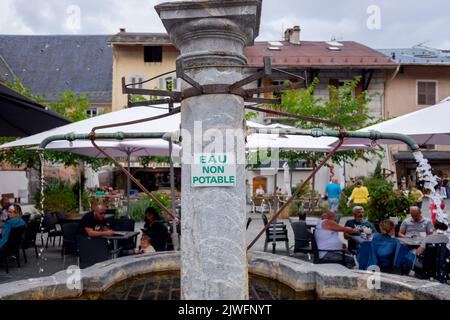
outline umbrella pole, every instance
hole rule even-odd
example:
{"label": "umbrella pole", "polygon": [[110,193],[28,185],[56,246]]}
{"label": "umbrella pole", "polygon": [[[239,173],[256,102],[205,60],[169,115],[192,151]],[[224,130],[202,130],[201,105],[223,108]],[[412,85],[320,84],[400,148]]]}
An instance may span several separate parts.
{"label": "umbrella pole", "polygon": [[78,176],[79,182],[79,195],[78,193],[79,199],[79,209],[78,207],[79,214],[82,214],[83,210],[83,197],[82,197],[84,189],[83,191],[82,188],[82,173],[84,170],[84,161],[80,159],[79,164]]}
{"label": "umbrella pole", "polygon": [[[170,174],[170,178],[171,200],[171,209],[174,214],[176,211],[176,203],[175,188],[174,169],[174,165],[172,155],[173,147],[173,143],[172,139],[169,139],[169,156]],[[179,241],[177,229],[177,223],[175,219],[173,219],[172,222],[172,239],[174,247],[174,250],[179,250]],[[173,104],[171,101],[169,104],[169,113],[173,108]]]}
{"label": "umbrella pole", "polygon": [[[127,218],[131,217],[130,216],[130,195],[131,185],[131,181],[129,177],[127,177],[127,214]],[[131,158],[131,152],[127,152],[127,171],[131,173],[130,169],[131,165],[130,166]]]}

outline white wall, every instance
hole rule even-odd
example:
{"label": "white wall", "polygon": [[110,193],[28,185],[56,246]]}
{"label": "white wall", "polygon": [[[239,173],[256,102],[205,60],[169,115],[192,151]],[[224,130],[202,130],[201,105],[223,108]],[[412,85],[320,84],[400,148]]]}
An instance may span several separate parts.
{"label": "white wall", "polygon": [[[323,193],[325,187],[329,180],[329,175],[328,168],[324,167],[316,174],[315,188],[318,192]],[[292,174],[292,185],[294,188],[296,184],[302,180],[304,181],[311,174],[312,170],[305,171],[294,171]],[[247,170],[247,179],[250,186],[249,190],[252,192],[253,188],[252,184],[253,182],[253,178],[260,176],[263,176],[259,170]],[[285,188],[284,179],[284,171],[279,169],[277,176],[277,187],[281,187],[284,191]],[[272,193],[274,192],[274,181],[275,183],[274,175],[269,176],[265,176],[267,179],[267,192]],[[338,174],[337,168],[334,173]]]}
{"label": "white wall", "polygon": [[[10,193],[14,193],[15,197],[21,196],[21,202],[27,202],[28,194],[28,180],[26,176],[26,171],[0,171],[0,181],[4,182],[0,184],[0,194]],[[19,194],[19,190],[21,190],[21,194]]]}

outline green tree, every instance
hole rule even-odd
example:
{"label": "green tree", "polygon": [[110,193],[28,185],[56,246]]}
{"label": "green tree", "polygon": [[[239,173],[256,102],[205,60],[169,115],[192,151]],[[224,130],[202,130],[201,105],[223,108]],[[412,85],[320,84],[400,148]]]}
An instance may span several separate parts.
{"label": "green tree", "polygon": [[[332,121],[340,124],[350,131],[356,130],[366,126],[372,121],[369,111],[368,105],[376,94],[370,94],[366,91],[362,91],[358,96],[355,96],[355,92],[362,78],[358,76],[351,81],[346,81],[343,86],[337,87],[330,85],[327,88],[329,92],[330,99],[326,100],[322,98],[318,98],[313,95],[320,82],[316,77],[309,86],[305,89],[281,91],[282,100],[281,109],[290,113]],[[374,154],[381,155],[379,151],[372,150],[366,151],[350,150],[335,153],[331,160],[335,163],[339,163],[344,160],[351,164],[355,160],[361,159],[369,162],[369,156]],[[280,158],[288,160],[290,163],[294,163],[298,160],[311,160],[315,166],[323,160],[327,155],[327,153],[315,152],[312,158],[311,152],[281,151],[280,152]],[[337,129],[332,124],[320,124],[298,119],[292,119],[292,124],[303,129],[308,129],[320,127]]]}
{"label": "green tree", "polygon": [[[78,95],[71,91],[67,91],[59,94],[59,100],[55,102],[49,103],[48,107],[54,111],[73,121],[79,121],[87,118],[87,110],[90,105],[88,96],[83,94]],[[0,161],[5,162],[15,167],[24,167],[28,169],[39,169],[39,157],[37,152],[26,147],[16,147],[18,148],[4,149],[0,150]],[[99,167],[111,163],[107,160],[88,157],[65,152],[45,151],[44,155],[46,160],[52,163],[61,163],[66,166],[77,166],[80,159],[90,165],[95,169]],[[38,103],[43,104],[44,94],[32,94],[30,89],[25,87],[21,79],[16,77],[14,84],[8,86],[12,89]],[[16,138],[0,137],[0,143],[13,142]]]}
{"label": "green tree", "polygon": [[59,100],[56,102],[50,103],[50,108],[54,111],[62,115],[72,121],[78,121],[83,120],[88,118],[87,111],[90,105],[90,102],[87,94],[76,94],[69,90],[59,94]]}
{"label": "green tree", "polygon": [[372,176],[375,179],[383,179],[382,170],[381,164],[382,165],[381,161],[379,161],[378,160],[377,165]]}
{"label": "green tree", "polygon": [[5,83],[6,86],[13,90],[37,103],[42,103],[44,99],[44,95],[42,94],[32,94],[30,89],[24,86],[23,82],[19,77],[15,77],[14,82],[13,84]]}

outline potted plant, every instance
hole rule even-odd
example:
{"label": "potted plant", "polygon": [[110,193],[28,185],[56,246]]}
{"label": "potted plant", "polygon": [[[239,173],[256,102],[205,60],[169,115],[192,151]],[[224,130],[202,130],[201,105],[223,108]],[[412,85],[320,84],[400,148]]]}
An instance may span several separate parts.
{"label": "potted plant", "polygon": [[412,203],[410,199],[404,196],[402,192],[394,189],[393,183],[382,179],[366,179],[365,184],[369,190],[370,201],[367,206],[368,220],[376,224],[383,220],[395,217],[400,221],[401,221],[405,218]]}

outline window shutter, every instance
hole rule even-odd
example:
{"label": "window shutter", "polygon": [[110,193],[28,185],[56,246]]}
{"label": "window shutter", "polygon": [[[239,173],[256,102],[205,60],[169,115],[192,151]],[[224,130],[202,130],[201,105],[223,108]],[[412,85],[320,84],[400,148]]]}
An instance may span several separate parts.
{"label": "window shutter", "polygon": [[163,78],[159,78],[159,89],[161,90],[165,90],[165,82]]}
{"label": "window shutter", "polygon": [[436,82],[432,81],[419,81],[417,84],[417,104],[420,105],[432,105],[436,104]]}
{"label": "window shutter", "polygon": [[173,83],[173,90],[176,91],[178,90],[178,79],[176,78],[174,78],[172,79]]}
{"label": "window shutter", "polygon": [[357,87],[355,89],[355,97],[359,97],[363,91],[363,83],[361,82],[359,82]]}

